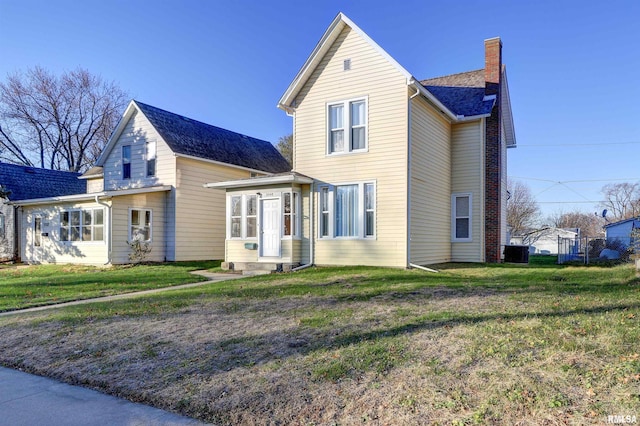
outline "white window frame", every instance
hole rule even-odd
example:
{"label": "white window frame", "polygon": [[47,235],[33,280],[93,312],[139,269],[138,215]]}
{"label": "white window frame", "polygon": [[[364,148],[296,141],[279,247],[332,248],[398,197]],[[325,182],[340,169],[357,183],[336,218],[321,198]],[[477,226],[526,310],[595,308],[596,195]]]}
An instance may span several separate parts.
{"label": "white window frame", "polygon": [[[318,224],[318,238],[324,240],[331,239],[342,240],[346,239],[375,240],[377,237],[376,229],[377,221],[377,211],[376,207],[377,199],[377,185],[376,181],[359,181],[357,182],[348,182],[338,183],[334,185],[322,185],[318,187],[318,215],[319,219]],[[336,236],[337,221],[336,200],[337,188],[343,186],[349,186],[355,184],[358,188],[358,201],[356,223],[356,235],[350,236]],[[365,188],[368,184],[373,186],[373,209],[369,209],[373,214],[373,235],[366,235],[366,219]],[[328,229],[325,236],[322,221],[323,215],[328,215]],[[327,194],[327,206],[323,202],[323,191]]]}
{"label": "white window frame", "polygon": [[[132,173],[132,164],[131,166],[132,160],[132,146],[130,145],[122,145],[121,150],[122,173],[122,178],[123,180],[127,180],[131,179]],[[128,148],[129,152],[129,157],[127,162],[125,164],[125,148]],[[129,176],[125,178],[125,165],[128,165],[129,172]]]}
{"label": "white window frame", "polygon": [[[326,103],[326,124],[327,128],[326,143],[326,155],[342,155],[352,153],[368,152],[368,96],[364,96],[340,101]],[[364,102],[364,107],[365,111],[364,118],[364,124],[354,126],[352,122],[351,105],[360,102]],[[342,106],[343,117],[343,127],[333,129],[331,126],[331,107]],[[342,151],[331,151],[331,139],[332,131],[342,129],[343,133],[343,144],[344,146]],[[352,132],[354,128],[364,128],[364,148],[352,149]]]}
{"label": "white window frame", "polygon": [[[286,191],[282,193],[282,239],[301,239],[301,217],[300,213],[301,205],[301,193],[298,191]],[[290,223],[293,229],[292,235],[285,235],[285,216],[291,216]],[[290,194],[291,210],[290,214],[285,212],[285,200],[286,194]]]}
{"label": "white window frame", "polygon": [[[258,213],[259,209],[259,199],[258,195],[254,193],[255,194],[229,194],[227,197],[227,239],[232,240],[257,240],[260,232],[260,222]],[[240,218],[240,236],[232,236],[232,218]],[[248,226],[247,227],[248,218],[255,218],[255,223],[256,235],[254,236],[247,236],[247,232]],[[231,200],[235,197],[240,198],[241,214],[232,216],[233,205]],[[248,201],[250,197],[255,197],[256,202],[255,206],[256,210],[254,215],[248,215]]]}
{"label": "white window frame", "polygon": [[[157,173],[157,142],[154,140],[148,140],[145,145],[146,175],[146,177],[155,177]],[[153,173],[150,173],[150,165],[153,164]]]}
{"label": "white window frame", "polygon": [[[472,227],[473,213],[473,202],[472,193],[454,193],[451,197],[451,242],[469,242],[473,241]],[[456,216],[457,198],[468,198],[469,206],[469,212],[468,216]],[[468,219],[468,237],[464,238],[457,238],[457,219]]]}
{"label": "white window frame", "polygon": [[146,212],[149,212],[149,238],[146,240],[142,240],[142,242],[153,242],[153,210],[144,208],[129,208],[128,221],[128,235],[129,241],[133,241],[132,228],[133,227],[132,220],[132,211],[136,211],[140,212],[139,215],[141,214],[146,218]]}
{"label": "white window frame", "polygon": [[[95,208],[83,209],[75,208],[73,209],[66,209],[59,212],[59,225],[58,229],[59,235],[59,241],[65,243],[71,243],[75,244],[80,243],[103,243],[105,240],[105,212],[104,208]],[[75,227],[71,225],[71,217],[73,212],[78,212],[79,216],[78,235],[79,240],[71,240],[71,229]],[[95,218],[94,211],[102,211],[103,217],[103,223],[99,225],[95,225]],[[101,226],[104,233],[102,239],[95,239],[95,228]],[[83,239],[84,231],[87,227],[91,230],[91,235],[90,239]],[[67,213],[69,217],[69,222],[67,226],[63,226],[62,218],[65,213]],[[87,225],[85,225],[84,221],[86,213],[90,213],[91,223]],[[62,239],[62,230],[67,229],[67,239]]]}
{"label": "white window frame", "polygon": [[6,223],[5,216],[2,211],[1,213],[0,211],[0,239],[4,239],[6,235]]}

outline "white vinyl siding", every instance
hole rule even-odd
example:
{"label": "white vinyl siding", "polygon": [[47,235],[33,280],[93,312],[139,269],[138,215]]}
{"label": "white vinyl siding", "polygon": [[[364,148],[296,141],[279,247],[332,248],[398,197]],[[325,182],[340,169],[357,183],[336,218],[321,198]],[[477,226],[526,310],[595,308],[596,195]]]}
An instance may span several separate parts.
{"label": "white vinyl siding", "polygon": [[442,115],[421,97],[416,97],[411,101],[411,187],[410,224],[411,263],[425,265],[451,261],[451,255],[451,137],[451,125]]}
{"label": "white vinyl siding", "polygon": [[468,262],[480,262],[484,261],[482,210],[482,196],[484,192],[484,174],[483,170],[484,158],[484,120],[479,120],[474,122],[457,124],[452,127],[452,166],[451,193],[469,193],[473,194],[471,201],[471,233],[474,239],[469,242],[451,242],[452,255],[451,261]]}
{"label": "white vinyl siding", "polygon": [[[348,265],[366,264],[407,267],[407,212],[407,139],[408,129],[406,77],[378,51],[355,32],[345,27],[295,98],[294,140],[295,170],[326,184],[376,181],[375,238],[319,238],[314,247],[314,263],[321,265],[341,264]],[[355,100],[366,98],[366,149],[346,155],[328,155],[329,121],[329,106],[337,102]],[[318,190],[314,192],[314,214],[319,216],[314,222],[313,236],[319,237],[322,217],[318,210],[322,193]],[[351,69],[344,72],[344,59],[351,59]]]}
{"label": "white vinyl siding", "polygon": [[250,177],[250,172],[242,169],[186,158],[177,158],[177,187],[175,191],[175,239],[176,249],[175,260],[193,260],[224,259],[225,253],[225,240],[227,236],[226,225],[227,212],[226,207],[226,195],[224,190],[202,188],[204,183],[241,179]]}
{"label": "white vinyl siding", "polygon": [[[106,215],[107,209],[96,203],[91,201],[87,202],[42,206],[23,206],[20,226],[23,231],[20,236],[20,255],[25,262],[91,264],[99,266],[108,262],[108,246],[106,241],[108,232]],[[64,212],[77,212],[78,221],[74,221],[78,238],[92,236],[93,240],[62,241],[61,237],[65,226],[70,227],[71,220],[67,220],[67,225],[63,225],[63,218]],[[93,221],[93,214],[98,211],[103,212],[103,225],[99,225],[100,217]],[[36,225],[36,217],[39,221],[40,231],[37,238],[32,231]],[[34,245],[39,243],[38,253],[34,253]],[[86,225],[89,221],[91,217],[91,225]],[[87,218],[82,216],[87,211]],[[103,239],[99,239],[102,232]]]}
{"label": "white vinyl siding", "polygon": [[[176,157],[155,129],[142,113],[136,112],[130,118],[106,159],[103,166],[104,178],[104,190],[111,190],[135,188],[158,185],[176,185]],[[155,172],[153,176],[148,176],[147,147],[147,142],[153,142],[155,146]],[[123,179],[122,174],[123,164],[122,149],[125,145],[130,146],[130,179]]]}

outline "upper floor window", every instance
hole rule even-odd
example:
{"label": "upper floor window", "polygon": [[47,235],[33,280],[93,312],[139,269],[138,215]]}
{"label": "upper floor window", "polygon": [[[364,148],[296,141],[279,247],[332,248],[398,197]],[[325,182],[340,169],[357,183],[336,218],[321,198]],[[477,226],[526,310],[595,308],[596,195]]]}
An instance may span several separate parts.
{"label": "upper floor window", "polygon": [[357,151],[365,151],[367,148],[367,98],[328,104],[328,146],[327,150],[329,154],[347,153]]}
{"label": "upper floor window", "polygon": [[320,215],[319,234],[321,238],[335,237],[370,238],[375,236],[375,206],[375,184],[372,182],[320,187]]}
{"label": "upper floor window", "polygon": [[80,209],[64,211],[60,213],[60,241],[104,241],[104,209],[100,208],[99,209],[79,210]]}
{"label": "upper floor window", "polygon": [[131,145],[123,145],[122,148],[122,179],[131,179]]}
{"label": "upper floor window", "polygon": [[452,241],[457,242],[467,242],[472,241],[471,225],[472,221],[472,198],[470,193],[463,194],[452,194]]}
{"label": "upper floor window", "polygon": [[147,168],[146,173],[147,177],[155,176],[156,172],[156,141],[147,141],[146,146],[146,164]]}

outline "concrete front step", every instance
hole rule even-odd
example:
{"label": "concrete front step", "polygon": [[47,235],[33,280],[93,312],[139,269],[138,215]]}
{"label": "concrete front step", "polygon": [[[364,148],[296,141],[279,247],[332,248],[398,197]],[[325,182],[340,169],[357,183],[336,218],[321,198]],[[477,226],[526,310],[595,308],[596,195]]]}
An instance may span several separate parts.
{"label": "concrete front step", "polygon": [[267,270],[245,270],[241,272],[243,276],[250,276],[267,275],[272,273],[275,271]]}
{"label": "concrete front step", "polygon": [[283,272],[288,272],[299,265],[299,263],[294,264],[290,263],[262,262],[222,262],[221,268],[227,270],[231,270],[237,272],[243,272],[243,275],[249,275],[248,272],[257,272],[253,275],[258,275],[262,273]]}

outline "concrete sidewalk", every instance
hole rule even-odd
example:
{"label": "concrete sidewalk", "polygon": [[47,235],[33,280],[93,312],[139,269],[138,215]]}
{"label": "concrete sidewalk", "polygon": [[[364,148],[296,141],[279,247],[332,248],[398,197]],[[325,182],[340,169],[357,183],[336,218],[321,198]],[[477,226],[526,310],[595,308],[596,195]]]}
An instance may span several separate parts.
{"label": "concrete sidewalk", "polygon": [[0,312],[0,317],[14,315],[23,313],[34,312],[62,307],[101,302],[110,301],[157,293],[167,291],[195,287],[217,282],[242,278],[246,278],[246,276],[228,273],[216,273],[203,270],[190,272],[193,274],[205,277],[207,281],[193,283],[161,288],[146,290],[115,295],[74,301],[16,310],[4,312]]}
{"label": "concrete sidewalk", "polygon": [[69,385],[50,379],[0,367],[0,425],[15,426],[27,425],[58,426],[103,426],[182,425],[204,425],[204,423],[145,405],[131,402],[82,387]]}

